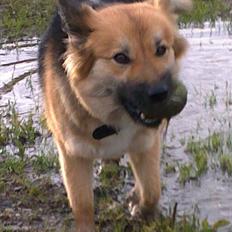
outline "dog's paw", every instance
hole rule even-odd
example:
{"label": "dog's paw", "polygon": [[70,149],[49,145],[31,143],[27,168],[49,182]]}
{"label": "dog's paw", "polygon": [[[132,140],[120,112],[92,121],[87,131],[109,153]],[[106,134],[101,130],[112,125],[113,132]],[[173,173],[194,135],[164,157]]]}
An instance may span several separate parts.
{"label": "dog's paw", "polygon": [[136,219],[143,219],[147,221],[150,221],[158,218],[162,215],[161,214],[159,207],[156,204],[146,205],[141,204],[140,201],[139,193],[135,187],[128,195],[127,200],[128,205],[129,207],[129,211],[132,217]]}
{"label": "dog's paw", "polygon": [[156,219],[160,218],[161,214],[159,208],[156,206],[143,206],[139,204],[135,204],[130,210],[131,216],[136,219],[142,219],[146,221],[152,221]]}
{"label": "dog's paw", "polygon": [[85,225],[84,226],[80,226],[74,231],[77,232],[94,232],[95,230],[93,226],[89,226]]}
{"label": "dog's paw", "polygon": [[127,196],[126,202],[128,205],[129,211],[132,216],[133,216],[133,213],[132,212],[135,206],[136,207],[138,205],[140,200],[139,193],[136,187],[134,187],[129,193]]}

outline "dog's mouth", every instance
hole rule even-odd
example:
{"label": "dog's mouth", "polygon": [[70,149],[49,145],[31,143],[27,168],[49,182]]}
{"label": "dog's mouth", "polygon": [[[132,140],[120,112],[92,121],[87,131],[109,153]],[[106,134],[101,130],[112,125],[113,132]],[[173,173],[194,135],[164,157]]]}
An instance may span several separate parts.
{"label": "dog's mouth", "polygon": [[129,101],[125,101],[123,105],[130,116],[135,122],[138,122],[145,126],[150,127],[158,127],[160,124],[162,120],[163,119],[153,118],[150,116],[145,116],[147,115],[143,112],[131,102]]}
{"label": "dog's mouth", "polygon": [[178,80],[173,80],[171,84],[170,90],[168,95],[164,99],[157,101],[152,100],[147,96],[146,91],[146,87],[140,85],[139,87],[125,87],[120,91],[122,91],[120,95],[121,103],[129,115],[135,122],[147,127],[158,127],[161,123],[163,119],[170,119],[181,112],[185,106],[187,102],[187,90],[183,83]]}

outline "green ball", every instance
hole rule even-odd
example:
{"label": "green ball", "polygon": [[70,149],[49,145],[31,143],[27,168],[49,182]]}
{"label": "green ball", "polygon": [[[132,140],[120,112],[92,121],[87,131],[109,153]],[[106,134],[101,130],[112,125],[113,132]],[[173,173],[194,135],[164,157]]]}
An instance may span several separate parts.
{"label": "green ball", "polygon": [[153,116],[157,118],[165,118],[169,119],[174,116],[180,113],[184,108],[187,102],[187,89],[183,83],[180,80],[176,79],[172,81],[172,90],[169,95],[167,99],[163,102],[159,103],[158,102],[154,108],[156,109]]}

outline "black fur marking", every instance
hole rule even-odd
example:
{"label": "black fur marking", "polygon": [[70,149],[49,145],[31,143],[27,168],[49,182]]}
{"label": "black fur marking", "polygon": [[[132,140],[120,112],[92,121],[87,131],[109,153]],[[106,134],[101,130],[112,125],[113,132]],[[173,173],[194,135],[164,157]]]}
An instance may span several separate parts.
{"label": "black fur marking", "polygon": [[115,130],[116,129],[110,126],[104,125],[102,126],[101,126],[97,128],[94,130],[92,135],[94,139],[99,140],[100,140],[106,137],[110,136],[114,134],[117,134],[117,131]]}
{"label": "black fur marking", "polygon": [[65,74],[64,69],[62,65],[64,61],[63,59],[63,55],[66,51],[66,45],[64,41],[68,38],[68,35],[62,29],[62,22],[60,17],[57,11],[54,15],[50,24],[41,41],[39,48],[38,63],[38,67],[40,79],[40,83],[43,88],[44,84],[44,79],[43,81],[45,67],[44,60],[48,50],[49,49],[52,56],[53,67],[56,72],[62,76],[66,75]]}

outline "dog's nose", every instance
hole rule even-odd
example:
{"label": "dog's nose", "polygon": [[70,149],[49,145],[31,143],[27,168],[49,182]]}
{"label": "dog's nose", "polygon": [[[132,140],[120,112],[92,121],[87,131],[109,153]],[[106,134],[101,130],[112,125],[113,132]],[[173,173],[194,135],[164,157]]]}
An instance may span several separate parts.
{"label": "dog's nose", "polygon": [[148,95],[153,103],[157,103],[162,101],[166,99],[168,94],[168,85],[165,83],[159,83],[161,84],[157,84],[152,86],[148,89]]}

